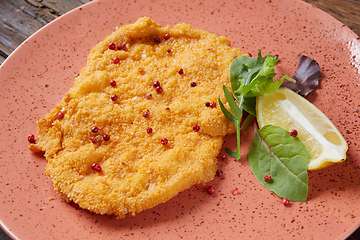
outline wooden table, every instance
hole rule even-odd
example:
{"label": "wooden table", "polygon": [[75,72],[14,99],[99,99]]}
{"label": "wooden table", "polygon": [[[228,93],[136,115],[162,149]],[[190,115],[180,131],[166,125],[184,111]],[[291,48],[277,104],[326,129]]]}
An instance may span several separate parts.
{"label": "wooden table", "polygon": [[[0,0],[0,65],[4,62],[7,57],[26,39],[36,31],[46,24],[74,8],[91,1],[92,0]],[[360,36],[360,0],[303,0],[321,9],[336,18],[347,26],[358,35]],[[360,240],[360,227],[356,232],[351,235],[347,240]],[[10,239],[0,228],[0,240],[10,240]]]}

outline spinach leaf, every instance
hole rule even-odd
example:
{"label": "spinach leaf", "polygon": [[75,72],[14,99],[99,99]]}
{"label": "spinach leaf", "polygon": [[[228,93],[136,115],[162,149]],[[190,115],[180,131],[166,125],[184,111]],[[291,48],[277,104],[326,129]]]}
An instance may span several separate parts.
{"label": "spinach leaf", "polygon": [[[286,198],[292,201],[302,202],[306,200],[308,189],[308,179],[307,166],[310,159],[310,155],[304,144],[299,138],[290,136],[290,133],[286,130],[280,127],[268,125],[259,130],[255,126],[255,133],[253,142],[249,153],[248,158],[252,171],[258,180],[266,187],[270,190],[276,193],[279,197]],[[263,177],[268,174],[272,177],[270,182],[266,182]]]}
{"label": "spinach leaf", "polygon": [[243,108],[244,110],[253,116],[256,117],[256,97],[249,97],[251,98],[246,98],[244,99]]}

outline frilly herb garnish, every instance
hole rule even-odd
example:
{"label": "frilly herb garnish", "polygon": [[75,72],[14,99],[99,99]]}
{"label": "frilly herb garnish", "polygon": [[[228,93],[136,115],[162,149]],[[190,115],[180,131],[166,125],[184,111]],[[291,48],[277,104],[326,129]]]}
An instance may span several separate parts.
{"label": "frilly herb garnish", "polygon": [[284,76],[275,82],[274,78],[276,74],[274,68],[278,63],[279,59],[277,57],[270,55],[263,57],[261,55],[261,51],[259,51],[257,58],[245,56],[241,56],[234,59],[230,67],[230,82],[233,95],[231,94],[224,84],[223,88],[224,94],[230,108],[229,112],[219,98],[220,107],[226,118],[230,120],[236,128],[237,144],[237,148],[236,153],[229,149],[225,150],[230,156],[235,157],[238,161],[240,158],[240,124],[243,113],[244,110],[250,113],[249,117],[256,116],[255,105],[256,97],[271,94],[279,88],[285,79],[291,81],[296,82],[288,76]]}

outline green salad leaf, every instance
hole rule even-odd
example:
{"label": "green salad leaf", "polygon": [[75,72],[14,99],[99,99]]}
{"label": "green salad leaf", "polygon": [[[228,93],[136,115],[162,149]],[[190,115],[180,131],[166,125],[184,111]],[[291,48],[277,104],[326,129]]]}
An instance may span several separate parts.
{"label": "green salad leaf", "polygon": [[286,79],[292,81],[296,81],[285,75],[280,80],[273,80],[276,75],[274,68],[278,63],[280,61],[277,57],[270,55],[263,57],[261,55],[261,51],[258,52],[258,57],[256,58],[245,56],[241,56],[234,59],[230,67],[230,80],[231,86],[235,99],[240,100],[241,94],[246,98],[268,95],[276,91]]}
{"label": "green salad leaf", "polygon": [[[230,82],[232,93],[223,85],[224,94],[228,104],[228,108],[219,100],[220,107],[226,118],[230,120],[236,127],[237,144],[237,149],[234,153],[231,149],[225,149],[228,154],[238,160],[240,159],[240,131],[253,122],[256,117],[256,98],[274,93],[279,87],[284,86],[289,87],[294,91],[306,95],[317,87],[320,74],[318,65],[314,60],[304,56],[300,56],[299,66],[293,78],[284,76],[278,80],[273,80],[276,75],[274,68],[278,63],[279,59],[271,55],[262,56],[259,50],[257,58],[245,56],[241,56],[234,59],[230,67]],[[259,130],[255,127],[254,139],[248,157],[248,161],[255,176],[265,187],[274,192],[280,197],[289,199],[291,201],[306,201],[308,189],[308,176],[307,169],[310,159],[310,155],[304,144],[299,138],[291,136],[287,130],[276,126],[268,125]],[[244,120],[244,112],[250,113]],[[267,180],[271,175],[271,181]],[[264,178],[266,176],[267,182]]]}
{"label": "green salad leaf", "polygon": [[[279,59],[276,57],[271,55],[261,56],[261,51],[259,51],[257,58],[246,56],[241,56],[234,59],[230,67],[230,83],[233,95],[224,85],[223,88],[224,94],[230,108],[229,112],[219,98],[219,105],[226,118],[230,120],[236,128],[237,144],[237,148],[236,152],[226,148],[226,152],[231,156],[239,160],[241,155],[240,152],[240,134],[241,128],[240,124],[243,113],[243,109],[253,116],[256,116],[255,106],[256,104],[256,97],[271,94],[277,90],[286,79],[290,81],[296,81],[285,75],[280,80],[273,80],[276,74],[274,68],[278,63]],[[243,122],[247,123],[250,122],[246,120]]]}
{"label": "green salad leaf", "polygon": [[[297,137],[292,137],[288,131],[280,127],[268,125],[259,130],[255,127],[254,139],[248,156],[248,160],[253,173],[262,184],[270,190],[276,193],[279,197],[286,198],[292,201],[302,202],[306,200],[308,189],[308,178],[307,167],[310,160],[310,154],[301,140]],[[264,179],[265,175],[271,175],[271,181],[267,183]]]}

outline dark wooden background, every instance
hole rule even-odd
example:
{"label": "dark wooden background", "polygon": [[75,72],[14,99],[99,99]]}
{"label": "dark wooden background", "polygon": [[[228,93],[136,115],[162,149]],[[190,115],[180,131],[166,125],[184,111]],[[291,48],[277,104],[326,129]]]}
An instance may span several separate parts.
{"label": "dark wooden background", "polygon": [[[60,16],[76,7],[91,1],[92,0],[0,0],[0,65],[4,62],[7,57],[26,39],[43,26]],[[360,36],[360,0],[303,0],[323,10],[337,19],[347,26],[359,36]],[[347,240],[360,240],[360,227],[355,233],[350,236]],[[0,228],[0,240],[10,240],[10,239]]]}
{"label": "dark wooden background", "polygon": [[91,1],[92,0],[0,0],[0,66],[11,53],[18,46],[26,39],[42,27],[48,23],[72,9]]}

